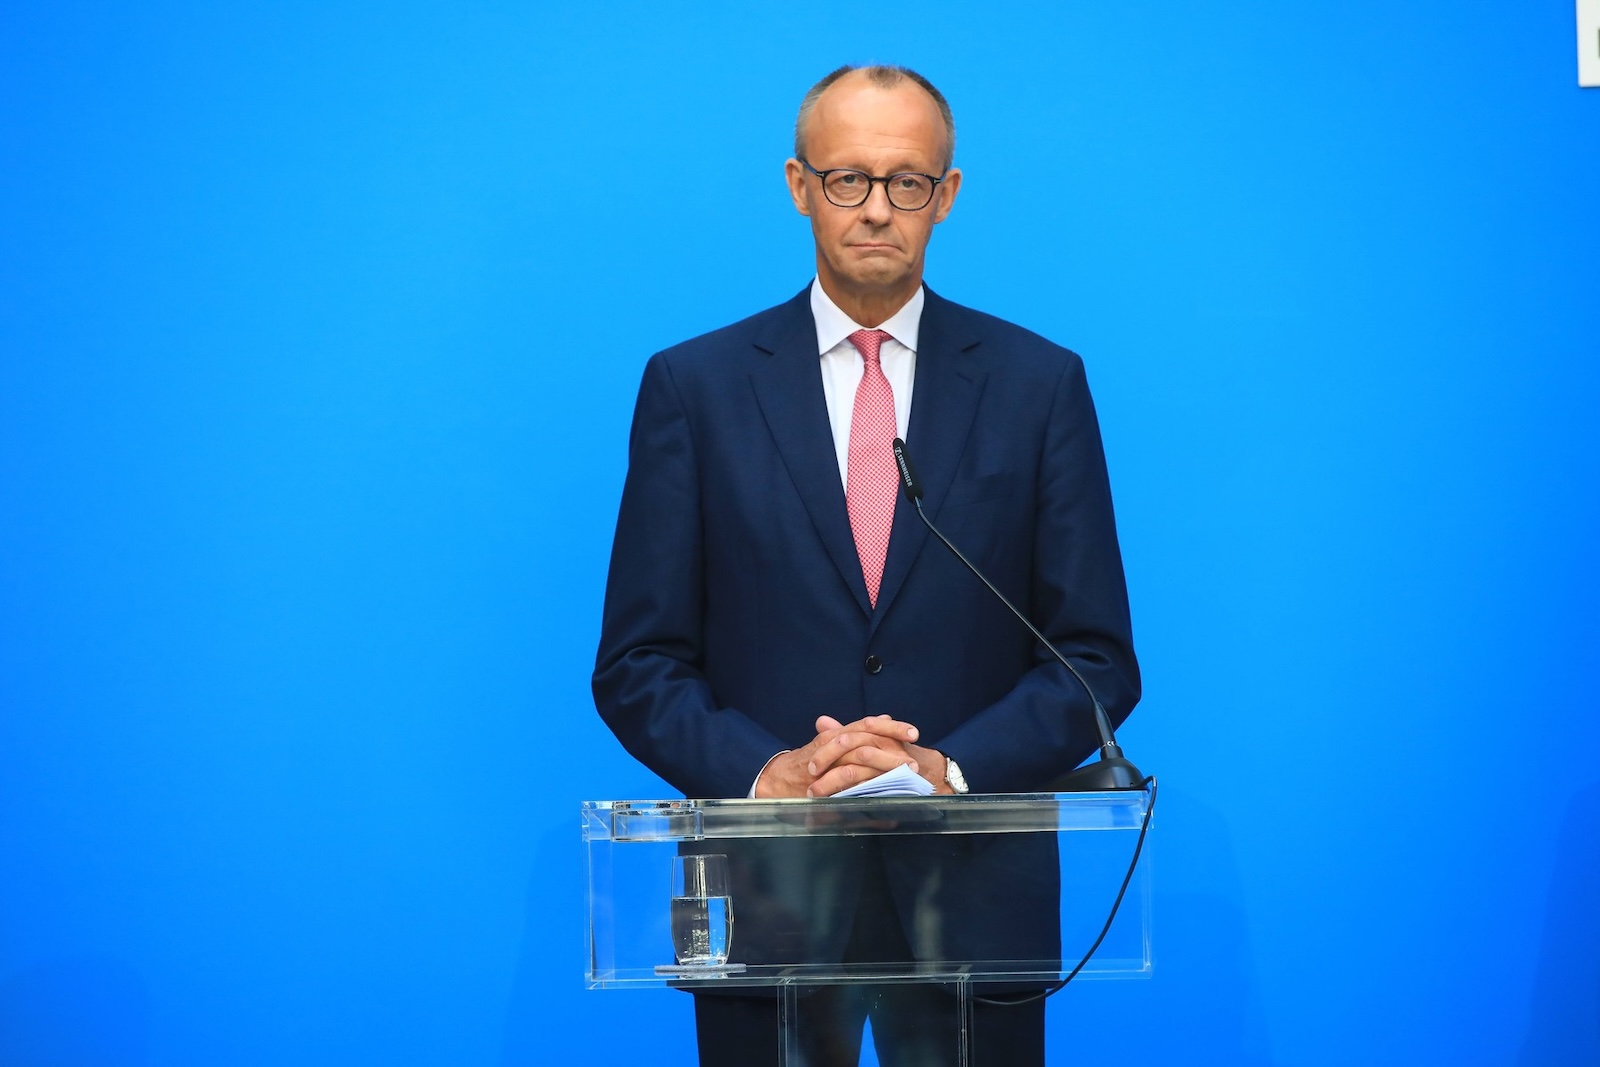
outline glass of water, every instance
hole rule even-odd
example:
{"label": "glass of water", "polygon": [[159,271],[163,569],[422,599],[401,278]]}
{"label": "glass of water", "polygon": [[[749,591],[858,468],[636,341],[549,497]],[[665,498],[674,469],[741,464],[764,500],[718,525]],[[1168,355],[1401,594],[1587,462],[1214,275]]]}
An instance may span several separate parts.
{"label": "glass of water", "polygon": [[727,962],[734,916],[729,895],[727,856],[720,854],[682,855],[673,857],[670,910],[670,922],[676,960],[681,966],[721,966]]}

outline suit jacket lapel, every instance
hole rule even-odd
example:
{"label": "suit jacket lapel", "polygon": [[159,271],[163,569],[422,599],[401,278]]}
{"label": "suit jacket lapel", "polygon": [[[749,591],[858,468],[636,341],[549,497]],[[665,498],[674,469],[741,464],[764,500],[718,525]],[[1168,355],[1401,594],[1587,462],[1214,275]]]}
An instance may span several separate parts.
{"label": "suit jacket lapel", "polygon": [[[907,446],[923,489],[923,507],[930,518],[935,518],[954,478],[971,429],[986,377],[966,353],[978,343],[977,335],[952,306],[928,290],[921,320]],[[898,593],[930,534],[903,493],[897,500],[888,554],[873,623],[875,629]]]}
{"label": "suit jacket lapel", "polygon": [[[850,525],[823,390],[815,326],[809,307],[809,286],[762,330],[754,344],[770,356],[750,375],[757,399],[786,468],[828,554],[864,613],[872,613]],[[920,392],[914,392],[913,404],[920,403]]]}

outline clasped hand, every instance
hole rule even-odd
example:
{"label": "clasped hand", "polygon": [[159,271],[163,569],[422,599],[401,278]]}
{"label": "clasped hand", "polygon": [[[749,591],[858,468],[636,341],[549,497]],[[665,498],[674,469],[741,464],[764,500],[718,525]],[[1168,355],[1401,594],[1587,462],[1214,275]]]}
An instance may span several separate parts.
{"label": "clasped hand", "polygon": [[828,797],[904,764],[928,780],[940,794],[951,792],[944,780],[944,756],[936,751],[914,744],[920,735],[916,727],[887,715],[869,716],[846,725],[826,714],[816,719],[817,736],[804,747],[779,754],[767,765],[757,780],[755,794],[759,798]]}

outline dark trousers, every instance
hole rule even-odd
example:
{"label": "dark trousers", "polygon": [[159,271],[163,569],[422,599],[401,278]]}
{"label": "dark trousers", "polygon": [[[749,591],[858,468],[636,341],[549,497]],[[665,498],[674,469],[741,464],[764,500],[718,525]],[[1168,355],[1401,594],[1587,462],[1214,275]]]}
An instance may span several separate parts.
{"label": "dark trousers", "polygon": [[[877,985],[853,984],[821,985],[801,991],[797,1027],[800,1063],[791,1058],[788,1067],[857,1067],[865,1022],[870,1018],[875,1049],[882,1067],[940,1067],[957,1064],[960,1018],[953,988],[939,984],[906,982]],[[696,1026],[700,1067],[761,1067],[777,1062],[780,1033],[779,1005],[776,993],[762,996],[695,995]],[[970,1062],[978,1067],[1044,1067],[1044,999],[1036,997],[1021,1003],[974,1001],[969,1036]],[[879,863],[869,862],[845,958],[846,962],[900,961],[912,958]],[[1018,998],[1010,992],[993,998]]]}

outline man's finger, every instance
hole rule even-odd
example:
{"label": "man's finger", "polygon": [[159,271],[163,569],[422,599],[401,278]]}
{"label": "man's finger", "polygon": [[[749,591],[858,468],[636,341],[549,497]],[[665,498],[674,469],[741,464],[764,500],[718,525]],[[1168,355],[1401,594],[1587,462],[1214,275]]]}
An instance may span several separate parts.
{"label": "man's finger", "polygon": [[894,719],[890,714],[863,717],[849,724],[841,724],[839,720],[831,716],[823,715],[816,720],[817,731],[819,735],[831,730],[841,729],[866,731],[905,741],[916,741],[920,733],[915,726],[909,723]]}
{"label": "man's finger", "polygon": [[850,724],[851,728],[867,731],[902,741],[915,741],[920,734],[915,726],[909,723],[894,719],[891,715],[884,715],[867,717]]}
{"label": "man's finger", "polygon": [[808,794],[814,797],[832,796],[838,792],[874,778],[898,765],[910,762],[908,757],[880,749],[863,748],[852,754],[852,758],[859,756],[862,762],[841,763],[819,776],[810,786]]}
{"label": "man's finger", "polygon": [[855,765],[847,765],[836,768],[817,778],[806,791],[809,797],[828,797],[875,776],[875,772]]}
{"label": "man's finger", "polygon": [[908,766],[913,772],[917,772],[919,766],[916,760],[902,750],[891,750],[873,747],[862,747],[851,751],[835,763],[833,767],[858,766],[869,769],[873,776],[889,771],[900,765]]}
{"label": "man's finger", "polygon": [[842,761],[888,769],[911,760],[903,743],[882,735],[846,729],[827,740],[819,742],[809,755],[807,770],[813,776],[820,776]]}
{"label": "man's finger", "polygon": [[824,773],[846,754],[858,748],[869,747],[888,747],[903,751],[902,745],[893,739],[878,734],[846,728],[821,736],[809,747],[807,770],[814,776]]}

